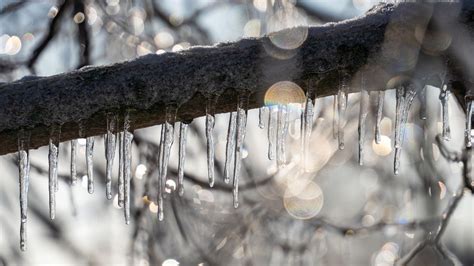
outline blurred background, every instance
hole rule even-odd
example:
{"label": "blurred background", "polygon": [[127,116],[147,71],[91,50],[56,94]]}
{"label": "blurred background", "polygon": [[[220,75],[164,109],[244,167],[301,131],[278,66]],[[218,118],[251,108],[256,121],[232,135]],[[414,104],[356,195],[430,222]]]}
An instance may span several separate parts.
{"label": "blurred background", "polygon": [[[29,192],[28,250],[21,253],[19,246],[20,209],[19,204],[17,154],[11,154],[0,157],[1,180],[0,193],[0,265],[218,265],[391,265],[432,232],[438,219],[461,182],[462,166],[443,159],[434,140],[442,128],[439,88],[427,86],[425,103],[415,98],[408,120],[399,176],[393,176],[393,146],[395,110],[395,91],[386,91],[381,127],[382,142],[376,145],[374,138],[377,92],[370,93],[370,105],[366,125],[364,166],[358,164],[358,140],[359,94],[350,94],[345,127],[345,150],[339,150],[337,140],[333,136],[333,96],[316,100],[312,134],[308,148],[310,152],[307,172],[301,169],[300,108],[291,109],[289,133],[287,139],[287,164],[281,168],[267,158],[267,116],[264,130],[258,127],[258,110],[250,110],[243,153],[239,209],[232,208],[232,186],[222,182],[229,114],[217,114],[214,133],[216,154],[216,185],[211,189],[207,185],[205,118],[197,118],[189,125],[183,198],[175,192],[178,160],[177,129],[169,165],[164,221],[158,222],[156,201],[148,194],[156,184],[160,126],[136,130],[133,146],[132,172],[133,218],[130,225],[125,225],[122,209],[117,204],[118,151],[114,163],[114,200],[108,201],[105,196],[105,155],[103,137],[97,135],[94,154],[95,194],[88,194],[85,161],[85,139],[79,139],[78,170],[83,182],[72,186],[69,181],[69,141],[60,144],[59,173],[60,177],[56,219],[52,222],[48,217],[47,146],[31,152],[31,178]],[[45,76],[70,71],[88,65],[102,65],[131,59],[150,53],[176,52],[197,45],[207,45],[259,36],[285,28],[301,25],[317,25],[357,17],[378,3],[373,0],[306,0],[111,0],[19,1],[1,0],[0,8],[0,82],[9,82],[27,75]],[[466,265],[474,265],[474,202],[471,193],[465,193],[441,241]],[[462,151],[465,114],[452,96],[449,107],[452,137],[449,148]],[[414,258],[413,265],[450,265],[436,250],[427,247]],[[276,44],[296,49],[306,39],[303,32],[298,39]],[[426,108],[427,119],[419,119],[420,108]],[[278,97],[268,100],[278,104]]]}

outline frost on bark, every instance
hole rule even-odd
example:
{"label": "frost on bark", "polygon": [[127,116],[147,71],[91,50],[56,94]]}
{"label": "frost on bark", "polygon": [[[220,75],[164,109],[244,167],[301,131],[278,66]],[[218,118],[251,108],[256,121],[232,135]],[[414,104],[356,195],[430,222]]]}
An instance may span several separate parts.
{"label": "frost on bark", "polygon": [[[317,97],[337,94],[341,74],[353,76],[358,76],[363,66],[368,78],[366,85],[368,90],[380,90],[394,88],[393,78],[402,76],[438,85],[440,73],[447,68],[447,78],[452,88],[453,95],[464,105],[464,96],[469,97],[470,73],[474,73],[470,62],[462,62],[464,54],[470,54],[473,34],[472,4],[437,3],[433,4],[399,3],[379,5],[360,18],[323,26],[283,30],[261,38],[240,40],[236,42],[219,44],[211,47],[196,47],[179,53],[151,54],[129,61],[106,66],[86,67],[80,70],[48,77],[25,77],[16,82],[0,84],[0,155],[16,151],[18,132],[23,129],[31,132],[30,149],[48,145],[51,125],[61,125],[61,141],[79,138],[79,120],[87,129],[84,137],[107,133],[107,113],[123,114],[127,109],[130,113],[131,129],[135,129],[163,123],[165,119],[165,110],[168,105],[178,106],[177,121],[187,121],[205,114],[206,110],[204,103],[218,96],[214,113],[235,112],[239,96],[248,95],[248,109],[263,106],[263,96],[267,88],[279,81],[291,81]],[[274,40],[289,38],[294,31],[307,32],[307,38],[301,46],[291,50],[279,48]],[[360,86],[352,83],[349,92],[359,92]]]}

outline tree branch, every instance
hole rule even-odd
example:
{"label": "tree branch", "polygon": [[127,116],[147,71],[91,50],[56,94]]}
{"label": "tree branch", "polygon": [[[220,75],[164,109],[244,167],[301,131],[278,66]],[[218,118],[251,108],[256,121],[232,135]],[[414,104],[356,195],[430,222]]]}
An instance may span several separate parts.
{"label": "tree branch", "polygon": [[[358,92],[360,88],[356,81],[361,68],[370,75],[366,89],[373,90],[391,88],[394,82],[386,83],[393,77],[401,75],[431,83],[429,76],[443,72],[452,47],[433,56],[424,52],[422,40],[417,40],[416,31],[421,27],[425,29],[436,10],[442,10],[436,16],[441,18],[446,26],[471,30],[472,17],[464,9],[459,19],[460,4],[440,3],[429,5],[409,3],[379,5],[361,18],[317,27],[288,29],[265,37],[215,45],[211,47],[196,47],[179,53],[151,54],[129,61],[108,66],[92,67],[48,77],[27,77],[14,82],[0,85],[0,155],[16,151],[18,131],[22,129],[31,131],[31,149],[48,144],[50,125],[61,124],[61,140],[65,141],[80,137],[78,121],[84,126],[85,137],[106,133],[106,113],[121,113],[130,109],[133,130],[162,123],[165,119],[165,106],[174,105],[178,107],[177,120],[190,120],[205,114],[205,104],[209,98],[219,97],[214,112],[221,113],[236,110],[238,94],[248,97],[248,109],[263,106],[265,91],[278,81],[292,81],[313,96],[318,97],[336,94],[341,74],[347,74],[353,77],[350,92]],[[450,72],[450,80],[464,81],[472,71],[468,68]],[[460,38],[455,31],[450,31],[453,46]],[[298,45],[294,45],[299,36],[307,37]],[[283,45],[293,45],[292,49],[281,49]],[[458,89],[454,94],[464,94],[464,89]]]}

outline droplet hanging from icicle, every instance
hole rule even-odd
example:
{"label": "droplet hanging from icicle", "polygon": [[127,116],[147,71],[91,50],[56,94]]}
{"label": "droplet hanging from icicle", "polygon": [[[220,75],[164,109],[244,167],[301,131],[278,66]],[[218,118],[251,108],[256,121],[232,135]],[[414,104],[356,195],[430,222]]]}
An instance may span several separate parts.
{"label": "droplet hanging from icicle", "polygon": [[105,139],[106,147],[105,145],[106,157],[106,196],[108,200],[112,199],[112,173],[113,161],[115,156],[116,142],[116,137],[114,131],[116,130],[117,116],[111,114],[107,114],[107,131]]}
{"label": "droplet hanging from icicle", "polygon": [[94,186],[93,165],[93,159],[94,141],[95,141],[93,136],[91,137],[87,137],[86,140],[86,147],[85,152],[86,160],[87,176],[88,180],[87,185],[88,192],[89,194],[93,194],[94,190]]}
{"label": "droplet hanging from icicle", "polygon": [[56,203],[56,193],[58,190],[58,165],[60,130],[60,126],[54,125],[51,129],[49,143],[49,151],[48,155],[49,167],[49,201],[50,215],[50,219],[55,219]]}
{"label": "droplet hanging from icicle", "polygon": [[126,225],[130,223],[130,190],[131,168],[131,146],[133,138],[133,133],[129,132],[130,128],[130,124],[129,111],[126,111],[124,117],[123,140],[123,165],[124,187],[124,213]]}
{"label": "droplet hanging from icicle", "polygon": [[30,170],[29,145],[29,134],[21,130],[18,139],[18,146],[19,168],[19,187],[20,197],[19,195],[20,203],[20,216],[21,220],[20,229],[20,248],[22,251],[26,251],[27,237],[27,227],[28,195],[29,180]]}
{"label": "droplet hanging from icicle", "polygon": [[178,172],[178,193],[181,197],[184,193],[184,187],[183,183],[184,175],[185,160],[186,150],[186,145],[187,133],[188,123],[182,122],[180,124],[179,146],[179,151]]}
{"label": "droplet hanging from icicle", "polygon": [[451,139],[451,135],[449,121],[449,109],[448,105],[450,93],[450,91],[445,83],[440,92],[439,98],[441,102],[442,108],[442,134],[443,138],[447,141]]}
{"label": "droplet hanging from icicle", "polygon": [[381,122],[383,118],[384,99],[385,95],[385,91],[380,91],[378,92],[377,107],[376,119],[375,132],[375,142],[378,144],[382,143],[381,142]]}
{"label": "droplet hanging from icicle", "polygon": [[408,118],[409,110],[417,92],[414,84],[411,83],[406,85],[400,86],[396,89],[396,109],[395,132],[395,142],[394,173],[396,175],[398,175],[400,168],[400,160],[402,147],[405,134],[405,130],[406,124]]}
{"label": "droplet hanging from icicle", "polygon": [[364,76],[362,73],[361,82],[360,102],[359,115],[358,132],[359,136],[358,141],[359,161],[359,165],[363,165],[364,152],[365,136],[365,128],[366,120],[368,113],[369,99],[369,95],[366,86],[366,81]]}
{"label": "droplet hanging from icicle", "polygon": [[225,183],[229,183],[232,175],[233,173],[233,168],[232,167],[235,159],[234,156],[235,152],[236,128],[236,122],[237,112],[230,112],[229,115],[229,120],[227,136],[226,149],[226,154],[224,170],[224,181]]}

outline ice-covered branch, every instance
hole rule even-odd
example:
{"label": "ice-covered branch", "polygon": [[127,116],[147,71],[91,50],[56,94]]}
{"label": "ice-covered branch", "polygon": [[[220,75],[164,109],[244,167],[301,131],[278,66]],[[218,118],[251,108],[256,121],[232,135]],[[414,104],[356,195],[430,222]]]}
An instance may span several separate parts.
{"label": "ice-covered branch", "polygon": [[[236,111],[239,96],[248,97],[248,105],[244,108],[256,108],[263,105],[265,91],[278,81],[290,81],[316,97],[336,94],[341,75],[348,75],[353,78],[348,92],[359,92],[360,86],[357,82],[360,68],[367,72],[366,90],[380,90],[393,87],[400,76],[419,80],[424,83],[431,82],[444,70],[447,59],[459,52],[451,47],[466,39],[460,34],[469,30],[472,20],[469,7],[459,8],[461,4],[445,3],[426,5],[410,3],[380,5],[368,12],[365,16],[335,24],[328,24],[318,27],[304,27],[289,29],[260,38],[243,40],[206,47],[197,47],[177,53],[151,54],[134,60],[107,66],[87,67],[80,70],[48,77],[26,77],[17,81],[0,85],[0,155],[18,150],[18,132],[23,129],[31,133],[29,148],[36,148],[48,144],[52,125],[61,125],[60,141],[64,141],[80,137],[80,124],[84,137],[105,134],[107,129],[106,116],[111,113],[122,116],[127,109],[130,113],[131,129],[135,129],[163,123],[166,115],[165,110],[171,105],[177,108],[177,120],[189,120],[206,114],[206,104],[211,99],[218,99],[212,112],[219,113]],[[467,75],[474,72],[459,60],[449,60],[449,80],[453,81],[453,95],[464,100]],[[432,29],[430,20],[440,17],[445,23]],[[455,27],[459,31],[446,31],[446,27]],[[444,43],[446,38],[444,34],[448,34],[448,44]]]}

